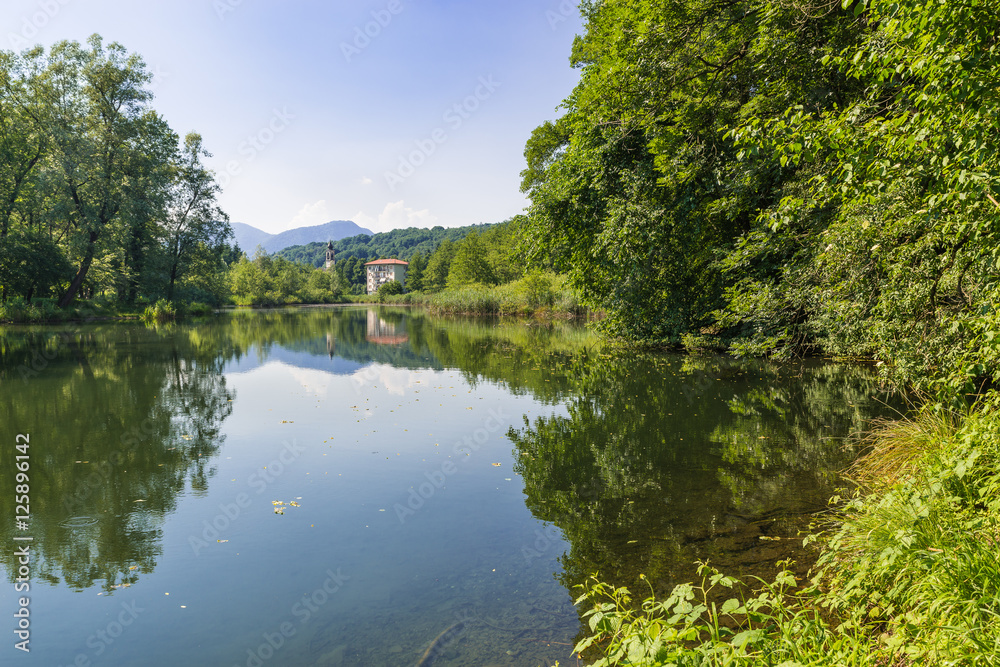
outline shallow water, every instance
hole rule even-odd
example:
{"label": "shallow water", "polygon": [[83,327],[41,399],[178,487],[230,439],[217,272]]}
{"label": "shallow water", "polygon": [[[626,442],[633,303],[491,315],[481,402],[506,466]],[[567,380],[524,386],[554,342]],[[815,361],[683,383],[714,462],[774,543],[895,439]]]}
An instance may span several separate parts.
{"label": "shallow water", "polygon": [[204,322],[151,328],[136,323],[0,329],[0,473],[4,516],[13,517],[14,438],[29,433],[31,519],[23,531],[10,520],[0,523],[5,583],[0,591],[0,608],[9,620],[17,609],[15,537],[31,537],[30,655],[16,650],[10,630],[0,655],[31,665],[414,665],[424,656],[435,665],[568,665],[580,628],[573,587],[591,573],[631,586],[644,574],[661,589],[693,577],[695,558],[712,558],[742,572],[773,568],[782,539],[794,536],[794,519],[822,507],[852,451],[843,444],[869,418],[886,410],[866,369],[811,362],[785,366],[720,359],[602,351],[597,339],[581,327],[434,318],[416,311],[354,307],[224,314]]}

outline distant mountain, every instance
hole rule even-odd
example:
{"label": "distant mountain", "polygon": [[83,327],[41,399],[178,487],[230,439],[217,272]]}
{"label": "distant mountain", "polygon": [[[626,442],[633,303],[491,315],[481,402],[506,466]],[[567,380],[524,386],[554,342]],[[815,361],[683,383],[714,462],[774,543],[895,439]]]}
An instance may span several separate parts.
{"label": "distant mountain", "polygon": [[289,247],[320,242],[337,241],[341,239],[361,235],[373,236],[373,232],[350,221],[333,221],[322,225],[292,229],[275,235],[242,223],[231,224],[238,245],[247,255],[252,255],[257,246],[261,245],[269,253],[274,253]]}
{"label": "distant mountain", "polygon": [[236,242],[240,249],[249,256],[253,254],[258,245],[262,245],[275,236],[244,223],[231,223]]}

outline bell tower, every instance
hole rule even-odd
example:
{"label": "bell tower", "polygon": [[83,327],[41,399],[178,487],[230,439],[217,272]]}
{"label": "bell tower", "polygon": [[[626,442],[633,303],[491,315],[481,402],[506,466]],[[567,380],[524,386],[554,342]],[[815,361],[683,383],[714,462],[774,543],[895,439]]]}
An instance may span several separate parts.
{"label": "bell tower", "polygon": [[335,253],[332,241],[330,241],[327,246],[326,255],[325,268],[328,272],[333,269],[335,265]]}

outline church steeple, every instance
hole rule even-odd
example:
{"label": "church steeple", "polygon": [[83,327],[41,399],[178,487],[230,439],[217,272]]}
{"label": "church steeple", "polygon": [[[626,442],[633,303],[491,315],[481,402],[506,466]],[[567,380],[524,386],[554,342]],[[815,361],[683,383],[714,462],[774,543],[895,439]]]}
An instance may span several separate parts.
{"label": "church steeple", "polygon": [[325,267],[328,272],[335,267],[335,253],[333,244],[331,239],[328,244],[326,254],[326,260]]}

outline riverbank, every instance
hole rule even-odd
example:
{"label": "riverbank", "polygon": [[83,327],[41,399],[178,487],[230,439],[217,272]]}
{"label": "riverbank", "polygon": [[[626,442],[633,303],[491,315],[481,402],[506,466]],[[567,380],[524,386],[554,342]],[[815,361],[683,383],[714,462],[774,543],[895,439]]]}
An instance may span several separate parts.
{"label": "riverbank", "polygon": [[529,275],[515,281],[495,286],[476,284],[446,288],[437,292],[414,292],[393,295],[379,294],[350,297],[354,302],[422,306],[436,314],[449,314],[551,318],[576,318],[588,316],[591,312],[582,305],[578,293],[568,285],[567,277],[554,274],[540,273]]}
{"label": "riverbank", "polygon": [[[444,289],[437,292],[409,292],[402,294],[344,295],[341,299],[310,302],[299,299],[277,300],[259,303],[235,303],[245,307],[271,307],[352,304],[408,305],[421,306],[436,314],[521,317],[541,319],[561,319],[592,318],[597,316],[581,304],[578,294],[568,285],[565,277],[554,274],[533,274],[516,281],[494,286],[475,284]],[[199,314],[212,308],[204,304],[160,301],[154,304],[123,305],[115,301],[82,301],[67,309],[58,308],[53,299],[35,299],[29,303],[20,298],[0,304],[0,324],[51,323],[97,319],[103,320],[148,318],[158,320],[180,318],[188,313]]]}
{"label": "riverbank", "polygon": [[1000,398],[991,394],[964,415],[927,406],[912,419],[878,425],[868,437],[869,451],[850,471],[860,490],[840,504],[825,533],[807,539],[822,544],[818,565],[809,579],[798,581],[786,568],[752,594],[717,606],[698,604],[737,583],[705,567],[703,583],[678,587],[666,600],[648,599],[637,613],[623,591],[593,581],[578,602],[588,608],[594,634],[580,643],[577,650],[600,647],[603,658],[594,665],[658,665],[667,663],[709,665],[909,665],[1000,664],[1000,411]]}
{"label": "riverbank", "polygon": [[132,320],[141,319],[147,306],[143,305],[126,306],[116,302],[92,301],[80,301],[67,308],[59,308],[53,299],[33,299],[30,303],[20,298],[16,298],[5,302],[0,302],[0,324],[35,324],[77,322],[102,322],[120,320]]}

